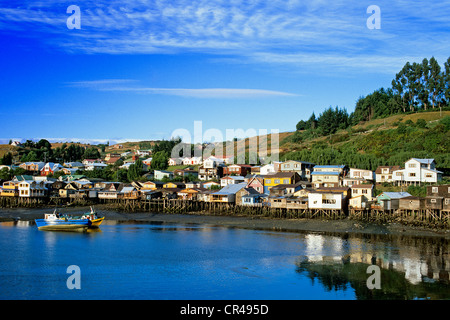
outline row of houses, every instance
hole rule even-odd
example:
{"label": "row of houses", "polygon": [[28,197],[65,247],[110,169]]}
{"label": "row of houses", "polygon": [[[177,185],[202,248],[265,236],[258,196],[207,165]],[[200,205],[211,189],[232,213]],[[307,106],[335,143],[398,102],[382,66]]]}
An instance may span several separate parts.
{"label": "row of houses", "polygon": [[263,176],[259,175],[248,175],[243,179],[239,176],[228,176],[221,179],[220,183],[215,181],[201,182],[164,182],[158,181],[134,182],[127,184],[116,182],[105,182],[98,179],[88,179],[83,176],[73,176],[63,177],[59,180],[38,176],[19,176],[10,181],[4,182],[1,188],[1,196],[12,197],[50,197],[92,199],[138,199],[142,200],[165,199],[177,199],[229,203],[247,206],[265,206],[273,208],[300,209],[323,209],[327,210],[370,209],[388,210],[403,209],[428,209],[449,210],[450,206],[450,185],[433,185],[427,186],[427,197],[422,198],[414,197],[406,192],[385,192],[375,197],[374,192],[374,184],[369,183],[346,186],[323,186],[315,187],[313,182],[302,180],[299,174],[295,172],[278,172]]}
{"label": "row of houses", "polygon": [[[391,183],[395,185],[405,185],[427,183],[436,183],[442,180],[442,172],[436,169],[436,163],[434,159],[426,159],[412,158],[405,162],[403,167],[397,166],[380,166],[374,171],[348,167],[344,165],[318,165],[308,162],[293,160],[281,162],[275,162],[261,166],[255,166],[244,164],[231,164],[232,159],[228,157],[218,157],[212,156],[202,161],[200,157],[170,158],[169,165],[181,164],[193,166],[186,169],[177,169],[173,171],[163,170],[156,170],[148,174],[149,179],[161,180],[165,178],[172,179],[177,176],[185,176],[189,174],[202,181],[219,180],[225,177],[233,176],[244,177],[250,174],[263,176],[276,173],[296,172],[302,180],[311,182],[315,188],[328,187],[351,186],[356,184],[373,183]],[[98,159],[86,159],[81,162],[67,162],[62,165],[58,163],[30,162],[23,163],[18,166],[37,175],[46,176],[62,171],[66,174],[74,174],[78,170],[102,170],[110,164],[115,162],[118,155],[108,153],[104,160]],[[143,161],[143,170],[148,171],[152,158],[148,158]],[[135,157],[122,165],[121,168],[128,169],[130,165],[135,163]],[[222,186],[226,185],[225,181]]]}

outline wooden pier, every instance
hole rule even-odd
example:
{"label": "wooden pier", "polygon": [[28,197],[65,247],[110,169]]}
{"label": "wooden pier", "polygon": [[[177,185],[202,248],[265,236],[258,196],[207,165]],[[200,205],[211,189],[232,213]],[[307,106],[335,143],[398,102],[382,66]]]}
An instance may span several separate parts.
{"label": "wooden pier", "polygon": [[406,225],[439,228],[450,228],[450,211],[434,209],[406,210],[402,209],[390,210],[384,210],[380,208],[354,209],[345,210],[298,208],[272,208],[266,205],[249,206],[223,202],[208,202],[193,200],[169,199],[156,199],[152,200],[130,199],[69,198],[49,197],[32,198],[20,197],[0,197],[0,207],[6,208],[25,207],[31,208],[49,206],[81,206],[101,204],[108,209],[129,212],[152,212],[184,214],[201,214],[231,216],[254,216],[285,219],[317,219],[330,220],[349,219],[379,223],[396,222]]}

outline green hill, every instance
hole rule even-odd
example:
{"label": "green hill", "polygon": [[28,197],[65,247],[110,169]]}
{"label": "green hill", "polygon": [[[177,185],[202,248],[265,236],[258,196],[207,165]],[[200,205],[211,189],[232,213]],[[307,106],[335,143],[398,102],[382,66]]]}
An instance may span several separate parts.
{"label": "green hill", "polygon": [[345,164],[351,167],[374,170],[380,165],[401,165],[410,158],[435,158],[438,168],[443,170],[448,174],[450,167],[450,110],[441,112],[422,112],[410,114],[400,114],[381,119],[376,119],[340,130],[333,134],[318,137],[307,130],[299,130],[289,135],[280,142],[280,161],[294,159],[323,164]]}

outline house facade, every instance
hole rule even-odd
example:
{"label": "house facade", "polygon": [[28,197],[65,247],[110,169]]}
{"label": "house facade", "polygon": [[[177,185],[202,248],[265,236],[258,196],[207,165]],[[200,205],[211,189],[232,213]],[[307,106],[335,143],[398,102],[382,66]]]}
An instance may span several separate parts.
{"label": "house facade", "polygon": [[282,162],[280,165],[280,172],[297,172],[299,175],[303,180],[310,180],[311,174],[315,165],[315,164],[308,162],[292,160],[287,160],[289,161]]}
{"label": "house facade", "polygon": [[354,168],[350,168],[349,171],[349,175],[348,173],[349,178],[361,178],[367,181],[371,181],[371,182],[375,181],[375,172],[374,172],[371,170],[360,169]]}
{"label": "house facade", "polygon": [[343,193],[339,192],[318,191],[316,190],[308,193],[308,208],[313,209],[324,209],[339,210],[343,210],[345,201],[344,202],[344,197]]}
{"label": "house facade", "polygon": [[355,185],[351,187],[351,197],[349,201],[349,207],[358,209],[369,208],[371,202],[374,201],[374,186],[371,184],[363,184],[359,185]]}
{"label": "house facade", "polygon": [[253,176],[247,183],[247,187],[250,187],[256,190],[257,192],[261,194],[264,193],[264,178],[261,176]]}
{"label": "house facade", "polygon": [[40,171],[40,175],[42,176],[53,175],[54,173],[64,169],[64,168],[61,164],[57,163],[49,162],[44,165]]}
{"label": "house facade", "polygon": [[385,210],[394,210],[399,208],[399,199],[412,196],[407,192],[384,192],[382,193],[376,197],[377,203],[379,207]]}
{"label": "house facade", "polygon": [[205,181],[212,180],[219,180],[223,175],[223,167],[221,166],[214,167],[210,168],[203,166],[199,168],[198,175],[199,180]]}
{"label": "house facade", "polygon": [[311,174],[311,182],[313,186],[317,188],[324,187],[337,187],[341,185],[341,178],[346,175],[345,166],[343,165],[314,165],[314,170]]}
{"label": "house facade", "polygon": [[212,202],[218,202],[235,203],[236,201],[236,193],[242,189],[246,187],[246,183],[239,183],[241,184],[237,184],[229,185],[216,192],[210,194],[211,197],[210,200]]}
{"label": "house facade", "polygon": [[232,164],[234,165],[229,165],[223,168],[223,175],[230,175],[245,176],[251,172],[252,165],[238,164]]}
{"label": "house facade", "polygon": [[39,174],[41,170],[45,165],[45,163],[43,162],[27,162],[20,164],[19,167],[24,169],[28,171],[35,172],[39,172]]}
{"label": "house facade", "polygon": [[397,170],[393,172],[393,179],[395,184],[401,185],[405,185],[421,183],[435,183],[442,180],[442,172],[435,169],[435,163],[434,159],[424,159],[412,158],[405,162],[405,168]]}
{"label": "house facade", "polygon": [[400,169],[400,166],[378,166],[375,172],[375,177],[376,183],[382,183],[387,182],[385,183],[390,183],[394,182],[393,176],[395,171]]}
{"label": "house facade", "polygon": [[301,179],[297,172],[278,172],[277,173],[264,176],[264,193],[269,194],[272,187],[282,184],[294,184],[300,181]]}
{"label": "house facade", "polygon": [[220,183],[221,187],[224,187],[230,184],[236,184],[244,182],[245,178],[241,176],[225,176],[220,179]]}
{"label": "house facade", "polygon": [[163,180],[164,178],[173,179],[173,172],[164,170],[154,170],[154,179],[159,180]]}
{"label": "house facade", "polygon": [[15,197],[19,196],[19,181],[7,181],[3,183],[1,192],[1,196],[11,197]]}
{"label": "house facade", "polygon": [[36,182],[38,181],[30,180],[25,180],[20,182],[18,187],[19,191],[19,197],[44,197],[46,194],[46,190],[44,181]]}
{"label": "house facade", "polygon": [[267,164],[260,167],[260,174],[263,175],[273,174],[276,173],[274,164]]}

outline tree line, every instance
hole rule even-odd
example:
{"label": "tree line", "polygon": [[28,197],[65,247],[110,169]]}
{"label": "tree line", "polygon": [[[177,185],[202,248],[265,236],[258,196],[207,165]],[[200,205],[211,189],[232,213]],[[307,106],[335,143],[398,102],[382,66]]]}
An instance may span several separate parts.
{"label": "tree line", "polygon": [[[441,67],[435,58],[431,57],[430,59],[424,58],[421,63],[412,62],[414,63],[407,62],[404,66],[395,76],[391,83],[391,87],[387,88],[381,88],[366,96],[359,97],[356,103],[354,112],[350,114],[345,109],[329,107],[316,118],[314,112],[307,121],[301,120],[298,122],[296,127],[297,131],[308,131],[303,138],[332,134],[339,130],[361,122],[401,113],[435,110],[441,108],[450,106],[450,57],[448,58],[443,67]],[[299,134],[296,139],[300,139]]]}

